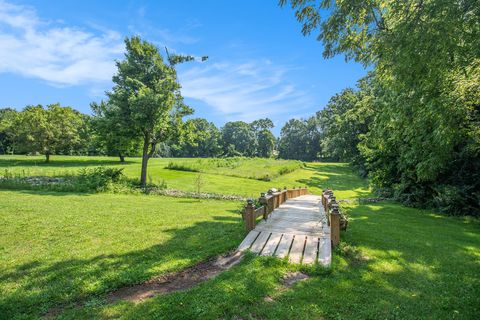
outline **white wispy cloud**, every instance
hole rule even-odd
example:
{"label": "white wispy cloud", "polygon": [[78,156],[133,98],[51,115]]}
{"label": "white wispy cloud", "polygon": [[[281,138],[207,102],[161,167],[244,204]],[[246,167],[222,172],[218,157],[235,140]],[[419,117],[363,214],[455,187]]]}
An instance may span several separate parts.
{"label": "white wispy cloud", "polygon": [[[118,32],[90,23],[88,29],[65,25],[64,23],[48,21],[39,17],[36,11],[31,7],[13,4],[0,0],[0,73],[12,73],[43,80],[55,86],[89,85],[90,96],[102,96],[102,92],[110,85],[111,77],[116,71],[114,60],[122,57],[124,46],[122,37]],[[184,96],[202,101],[213,108],[227,120],[242,120],[249,121],[263,117],[274,118],[280,115],[303,112],[312,106],[312,98],[289,80],[289,73],[292,67],[276,64],[264,58],[245,62],[214,62],[210,60],[201,64],[185,64],[180,67],[179,76]],[[177,32],[156,27],[142,17],[146,11],[141,7],[138,13],[137,34],[142,34],[142,30],[150,35],[149,40],[155,43],[156,39],[164,43],[193,43],[200,40],[189,35],[190,31],[201,26],[199,22],[193,22]]]}
{"label": "white wispy cloud", "polygon": [[202,101],[216,109],[220,113],[226,116],[227,120],[240,120],[249,121],[263,117],[272,117],[283,114],[290,114],[293,110],[297,112],[311,107],[312,101],[307,93],[301,90],[288,80],[289,67],[276,65],[268,60],[257,60],[238,64],[230,63],[208,63],[179,71],[179,78],[182,85],[182,94],[186,97]]}
{"label": "white wispy cloud", "polygon": [[110,81],[115,71],[114,59],[119,58],[124,50],[123,40],[118,32],[106,30],[98,34],[74,27],[68,27],[40,19],[34,9],[29,7],[8,3],[0,0],[0,72],[7,72],[19,74],[27,77],[38,78],[55,85],[72,85]]}

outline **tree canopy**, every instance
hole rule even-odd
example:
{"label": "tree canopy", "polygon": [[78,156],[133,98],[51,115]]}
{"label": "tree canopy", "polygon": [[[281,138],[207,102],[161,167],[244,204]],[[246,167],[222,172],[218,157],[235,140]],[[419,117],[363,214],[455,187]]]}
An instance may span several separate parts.
{"label": "tree canopy", "polygon": [[[353,128],[360,129],[358,135],[348,134],[360,153],[375,189],[379,192],[416,206],[430,206],[452,213],[480,214],[480,98],[478,93],[480,85],[480,4],[479,0],[467,1],[334,1],[290,0],[297,19],[303,23],[303,33],[308,34],[319,31],[318,39],[323,42],[324,48],[323,56],[328,58],[339,54],[373,68],[369,82],[354,95],[362,95],[360,102],[353,103],[356,99],[350,92],[342,92],[340,101],[333,103],[339,107],[342,99],[353,109],[344,113],[339,109],[335,111],[345,119],[331,122],[326,133],[329,138],[323,141],[324,147],[330,145],[327,150],[336,150],[331,145],[342,145],[345,134]],[[357,150],[352,148],[340,147],[348,159]],[[280,5],[285,5],[288,1],[282,0]],[[329,118],[328,109],[323,115]]]}

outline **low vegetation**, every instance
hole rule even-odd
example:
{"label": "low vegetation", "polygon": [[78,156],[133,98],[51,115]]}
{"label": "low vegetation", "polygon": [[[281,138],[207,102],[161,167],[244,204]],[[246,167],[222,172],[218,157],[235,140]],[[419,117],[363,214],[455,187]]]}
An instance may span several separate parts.
{"label": "low vegetation", "polygon": [[[278,160],[257,158],[252,159],[240,158],[211,159],[176,159],[154,158],[150,160],[150,169],[148,179],[148,185],[156,189],[166,189],[190,192],[196,192],[195,181],[198,175],[198,170],[202,172],[203,185],[202,192],[212,194],[224,194],[248,197],[263,192],[273,186],[280,187],[307,186],[318,189],[317,184],[311,183],[302,177],[315,175],[315,167],[309,168],[299,161]],[[120,181],[117,189],[124,190],[133,186],[133,189],[138,188],[138,182],[135,178],[140,170],[141,162],[139,158],[129,158],[123,163],[117,161],[111,157],[78,157],[56,156],[56,161],[45,163],[40,156],[0,156],[0,177],[17,177],[21,179],[28,177],[57,177],[70,179],[77,176],[82,167],[93,169],[99,167],[105,167],[123,169],[122,173],[127,178]],[[52,186],[53,190],[74,191],[85,191],[70,184],[67,189],[62,189],[58,186]],[[3,178],[0,182],[0,188],[12,188],[12,182]],[[333,166],[347,166],[344,164],[327,164]]]}
{"label": "low vegetation", "polygon": [[183,171],[209,173],[237,177],[267,181],[292,172],[304,166],[303,162],[292,160],[281,160],[258,158],[232,157],[232,158],[188,159],[170,161],[165,168],[167,169]]}
{"label": "low vegetation", "polygon": [[[8,318],[36,318],[48,313],[63,319],[120,318],[130,319],[241,318],[290,319],[346,318],[351,319],[378,318],[437,318],[474,318],[480,311],[480,282],[477,271],[480,266],[480,222],[474,219],[448,217],[430,211],[408,208],[385,200],[373,203],[357,200],[372,197],[365,181],[356,176],[347,164],[308,163],[303,167],[281,177],[276,182],[288,185],[307,185],[317,194],[324,186],[333,188],[350,220],[349,229],[343,233],[341,246],[335,251],[332,269],[294,266],[280,260],[248,256],[237,266],[189,290],[156,297],[139,304],[124,301],[110,302],[105,298],[107,292],[187,267],[235,248],[245,235],[239,212],[242,202],[168,197],[156,195],[112,194],[108,192],[79,194],[33,190],[0,190],[1,219],[0,258],[0,313]],[[236,186],[247,180],[243,191],[250,197],[276,184],[270,182],[206,173],[200,173],[207,179],[223,179]],[[110,158],[64,158],[64,170],[78,171],[90,161],[93,169]],[[184,179],[185,187],[193,184],[198,173],[163,169],[171,161],[184,161],[175,159],[159,160],[158,168],[176,175],[169,180]],[[289,286],[282,280],[285,275],[299,270],[307,274],[309,278]],[[126,164],[117,166],[128,176],[128,168],[138,169],[139,163],[127,158]],[[52,173],[53,162],[48,165],[42,163],[42,169]],[[22,170],[22,160],[17,158],[14,170]],[[225,194],[225,189],[217,186],[218,194]]]}

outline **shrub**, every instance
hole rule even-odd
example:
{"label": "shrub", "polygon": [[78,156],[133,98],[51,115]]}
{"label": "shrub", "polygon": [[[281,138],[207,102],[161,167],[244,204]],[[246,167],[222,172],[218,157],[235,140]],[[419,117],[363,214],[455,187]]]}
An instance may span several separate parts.
{"label": "shrub", "polygon": [[194,172],[200,172],[200,169],[193,166],[185,163],[181,163],[169,162],[169,163],[165,168],[165,169],[181,171]]}
{"label": "shrub", "polygon": [[115,183],[119,183],[122,179],[126,179],[123,173],[123,168],[95,167],[97,168],[82,168],[79,173],[79,175],[74,178],[74,183],[78,190],[79,191],[97,191],[95,192],[105,191]]}

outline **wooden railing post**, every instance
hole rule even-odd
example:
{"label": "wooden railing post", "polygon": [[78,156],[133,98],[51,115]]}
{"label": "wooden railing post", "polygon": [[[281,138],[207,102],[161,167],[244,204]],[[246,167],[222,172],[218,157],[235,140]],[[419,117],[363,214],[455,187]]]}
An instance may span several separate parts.
{"label": "wooden railing post", "polygon": [[263,212],[263,218],[265,221],[268,217],[267,202],[266,194],[265,193],[261,193],[259,200],[259,201],[262,205],[264,209]]}
{"label": "wooden railing post", "polygon": [[271,213],[274,209],[274,200],[273,193],[270,189],[268,192],[267,203],[267,215]]}
{"label": "wooden railing post", "polygon": [[331,205],[330,222],[331,240],[333,248],[334,247],[338,245],[340,241],[340,218],[339,207],[336,201],[332,201]]}
{"label": "wooden railing post", "polygon": [[254,212],[255,210],[255,206],[252,199],[248,199],[247,201],[247,205],[245,207],[245,221],[246,231],[249,232],[255,228],[255,216]]}

